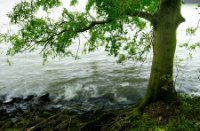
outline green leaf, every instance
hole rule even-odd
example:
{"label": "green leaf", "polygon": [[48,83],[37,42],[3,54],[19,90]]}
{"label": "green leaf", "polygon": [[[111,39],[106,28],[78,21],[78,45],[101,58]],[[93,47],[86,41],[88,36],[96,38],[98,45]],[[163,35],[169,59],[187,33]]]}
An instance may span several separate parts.
{"label": "green leaf", "polygon": [[73,6],[77,4],[78,2],[78,0],[71,0],[70,5]]}
{"label": "green leaf", "polygon": [[126,60],[126,56],[124,54],[120,54],[118,58],[118,61],[116,62],[120,63],[124,62]]}

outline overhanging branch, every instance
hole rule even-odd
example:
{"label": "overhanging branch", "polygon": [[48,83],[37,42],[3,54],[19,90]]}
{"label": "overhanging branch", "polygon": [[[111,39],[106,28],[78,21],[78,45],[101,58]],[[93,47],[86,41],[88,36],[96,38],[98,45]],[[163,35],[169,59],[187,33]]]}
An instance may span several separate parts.
{"label": "overhanging branch", "polygon": [[130,16],[138,17],[142,18],[151,22],[153,21],[153,15],[147,12],[135,12],[133,13],[131,12],[126,14]]}
{"label": "overhanging branch", "polygon": [[108,20],[100,21],[91,21],[89,25],[87,27],[80,29],[76,31],[77,33],[84,32],[92,28],[97,25],[101,25],[109,23],[113,21],[113,19],[106,19]]}
{"label": "overhanging branch", "polygon": [[[48,44],[48,42],[49,40],[54,38],[56,36],[62,35],[63,33],[70,32],[76,34],[85,32],[93,28],[98,25],[102,25],[110,23],[114,21],[116,19],[110,18],[105,19],[107,20],[97,21],[89,21],[89,23],[84,27],[79,28],[74,30],[66,29],[64,29],[57,33],[54,33],[48,37],[45,43],[44,48],[42,51],[45,50]],[[139,17],[143,18],[151,22],[152,22],[153,18],[153,15],[150,14],[145,12],[136,12],[132,13],[127,13],[119,16],[126,16]],[[64,21],[59,24],[60,25],[64,24],[68,21]],[[45,42],[43,41],[36,41],[39,42]]]}
{"label": "overhanging branch", "polygon": [[[50,36],[45,40],[37,41],[37,43],[45,43],[44,46],[44,47],[41,51],[40,53],[44,51],[47,47],[49,43],[48,44],[49,40],[54,39],[54,37],[61,35],[66,32],[81,33],[82,33],[91,29],[97,25],[101,25],[109,23],[115,20],[113,19],[106,19],[108,20],[97,21],[93,21],[89,22],[89,24],[85,27],[78,29],[74,31],[70,30],[63,30],[57,33],[52,33],[52,35],[48,35]],[[60,25],[64,24],[66,22],[62,22]]]}
{"label": "overhanging branch", "polygon": [[[78,29],[72,32],[77,33],[81,33],[91,29],[97,25],[103,25],[111,22],[115,20],[112,18],[107,18],[107,20],[97,21],[90,21],[89,24],[85,27]],[[133,13],[132,12],[128,13],[119,15],[122,16],[128,15],[129,16],[140,17],[147,20],[151,22],[153,21],[153,15],[149,13],[145,12],[135,12]],[[62,34],[62,33],[70,31],[70,32],[73,30],[63,30],[56,35],[58,35]],[[66,22],[62,23],[63,24]]]}
{"label": "overhanging branch", "polygon": [[[85,27],[78,29],[72,32],[77,33],[81,33],[91,29],[95,26],[97,25],[101,25],[109,23],[113,21],[115,19],[106,19],[108,20],[96,21],[90,21],[88,25]],[[56,35],[58,35],[62,34],[62,33],[70,31],[71,32],[73,31],[71,30],[63,30]]]}

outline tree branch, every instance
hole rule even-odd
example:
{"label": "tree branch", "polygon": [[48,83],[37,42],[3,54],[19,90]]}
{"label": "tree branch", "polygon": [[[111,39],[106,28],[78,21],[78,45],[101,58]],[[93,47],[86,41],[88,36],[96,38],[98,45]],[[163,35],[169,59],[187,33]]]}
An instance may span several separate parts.
{"label": "tree branch", "polygon": [[126,14],[130,16],[138,17],[142,18],[151,22],[153,21],[153,15],[147,12],[135,12],[133,13],[131,12]]}
{"label": "tree branch", "polygon": [[92,21],[87,27],[80,29],[76,31],[77,33],[82,32],[84,32],[92,28],[97,25],[101,25],[112,22],[114,20],[112,19],[107,19],[109,20],[101,21]]}
{"label": "tree branch", "polygon": [[[110,19],[108,18],[107,20],[97,21],[92,21],[87,25],[89,26],[84,27],[74,31],[76,33],[81,33],[91,29],[95,26],[97,25],[101,25],[109,23],[115,20],[111,18]],[[152,22],[153,18],[153,15],[150,14],[146,12],[136,12],[132,13],[127,13],[126,15],[132,16],[139,17],[143,18],[151,22]],[[56,35],[59,35],[65,32],[70,31],[71,33],[71,30],[63,30]]]}
{"label": "tree branch", "polygon": [[[89,30],[98,25],[103,25],[111,22],[115,20],[116,19],[110,18],[106,19],[108,20],[97,21],[93,20],[95,21],[90,21],[88,25],[84,27],[78,29],[72,30],[68,29],[64,29],[57,33],[53,33],[53,34],[49,36],[47,40],[44,41],[46,41],[44,47],[41,52],[45,50],[48,44],[48,42],[49,40],[54,38],[56,36],[62,35],[63,33],[68,32],[78,33],[82,33]],[[125,15],[137,17],[140,17],[145,19],[151,22],[152,22],[153,18],[153,15],[150,14],[145,12],[135,12],[133,13],[128,13],[123,15]],[[59,24],[60,25],[64,24],[68,21],[64,21]],[[41,42],[43,41],[38,41]]]}
{"label": "tree branch", "polygon": [[[75,33],[81,33],[91,29],[95,26],[97,25],[101,25],[112,22],[114,19],[106,19],[108,20],[96,21],[92,21],[88,24],[89,25],[83,28],[78,29],[74,31],[73,31]],[[63,33],[68,31],[73,32],[70,30],[62,30],[62,31],[57,34],[57,35],[61,35]]]}
{"label": "tree branch", "polygon": [[[101,25],[112,22],[114,19],[106,19],[108,20],[96,21],[92,21],[88,24],[89,25],[83,28],[78,29],[74,31],[70,30],[63,30],[57,33],[52,33],[52,35],[48,35],[50,36],[45,40],[37,41],[38,43],[43,42],[45,42],[43,49],[40,51],[40,53],[44,51],[47,47],[49,40],[54,39],[55,36],[57,36],[61,35],[66,32],[67,32],[82,33],[93,28],[93,27],[97,25]],[[58,25],[61,25],[65,23],[67,21],[65,21],[60,24]]]}

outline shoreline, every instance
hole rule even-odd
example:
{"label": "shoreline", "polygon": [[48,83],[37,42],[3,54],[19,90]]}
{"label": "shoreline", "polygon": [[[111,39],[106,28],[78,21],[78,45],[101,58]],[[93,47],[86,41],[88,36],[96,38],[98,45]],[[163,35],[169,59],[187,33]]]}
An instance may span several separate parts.
{"label": "shoreline", "polygon": [[0,120],[0,130],[12,130],[27,131],[25,130],[34,131],[41,131],[45,130],[52,131],[78,130],[87,131],[93,130],[97,131],[116,130],[121,130],[126,131],[131,130],[157,130],[159,129],[164,131],[171,130],[189,130],[193,131],[200,130],[200,97],[195,97],[191,98],[184,96],[179,96],[180,101],[169,105],[165,103],[161,102],[157,102],[150,105],[140,114],[134,114],[134,105],[131,105],[123,109],[105,110],[88,111],[81,114],[75,111],[67,109],[51,109],[35,108],[26,112],[24,115],[17,120],[12,119],[8,119]]}

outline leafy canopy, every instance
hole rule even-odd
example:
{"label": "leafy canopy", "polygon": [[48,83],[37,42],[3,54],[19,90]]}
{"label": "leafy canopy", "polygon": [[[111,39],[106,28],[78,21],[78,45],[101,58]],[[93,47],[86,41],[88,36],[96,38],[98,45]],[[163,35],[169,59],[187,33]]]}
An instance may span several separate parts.
{"label": "leafy canopy", "polygon": [[[10,35],[3,35],[7,41],[11,42],[12,47],[8,50],[8,54],[11,55],[28,50],[29,51],[33,51],[38,47],[42,47],[41,53],[46,60],[48,55],[59,56],[76,56],[68,49],[72,44],[76,44],[75,39],[89,34],[89,36],[84,44],[83,52],[88,52],[95,51],[98,47],[103,46],[110,55],[119,56],[119,63],[129,58],[136,60],[142,60],[142,57],[145,51],[149,49],[151,41],[151,36],[149,32],[145,31],[145,27],[148,25],[146,20],[150,20],[150,17],[154,14],[157,9],[159,4],[159,0],[88,0],[84,12],[71,12],[66,8],[61,5],[66,1],[54,0],[22,0],[22,2],[17,4],[8,15],[12,24],[16,24],[20,28],[17,33]],[[47,12],[47,14],[52,13],[51,10],[62,6],[62,13],[58,20],[53,19],[47,16],[45,17],[40,17],[36,14],[41,11]],[[81,4],[81,0],[70,0],[70,6],[76,6],[77,3]]]}

